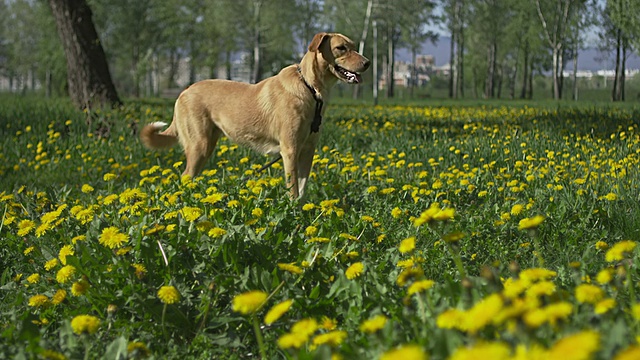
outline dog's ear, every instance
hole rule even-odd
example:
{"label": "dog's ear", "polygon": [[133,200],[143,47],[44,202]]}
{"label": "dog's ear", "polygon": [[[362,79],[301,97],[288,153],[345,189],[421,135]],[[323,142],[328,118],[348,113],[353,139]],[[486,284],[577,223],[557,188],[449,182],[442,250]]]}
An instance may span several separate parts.
{"label": "dog's ear", "polygon": [[318,50],[322,44],[329,36],[329,34],[325,32],[321,32],[321,33],[316,34],[309,45],[308,50],[308,51],[313,52],[318,51]]}

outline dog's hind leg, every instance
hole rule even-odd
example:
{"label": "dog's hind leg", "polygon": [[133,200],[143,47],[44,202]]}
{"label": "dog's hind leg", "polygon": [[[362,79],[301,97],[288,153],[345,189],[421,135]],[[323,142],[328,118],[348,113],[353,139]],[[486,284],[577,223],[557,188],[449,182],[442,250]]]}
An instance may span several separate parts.
{"label": "dog's hind leg", "polygon": [[202,134],[196,139],[190,139],[189,143],[184,143],[183,145],[186,157],[186,168],[182,175],[188,175],[193,178],[203,170],[215,147],[222,133],[222,131],[213,125],[210,134]]}

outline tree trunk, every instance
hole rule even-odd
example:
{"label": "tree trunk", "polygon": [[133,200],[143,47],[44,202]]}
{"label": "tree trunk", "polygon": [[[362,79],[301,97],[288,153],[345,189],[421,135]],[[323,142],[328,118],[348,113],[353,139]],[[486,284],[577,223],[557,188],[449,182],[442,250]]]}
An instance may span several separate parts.
{"label": "tree trunk", "polygon": [[252,79],[251,80],[252,83],[258,83],[261,79],[262,66],[261,61],[261,36],[260,19],[260,15],[262,2],[263,1],[259,0],[254,2],[254,19],[253,57]]}
{"label": "tree trunk", "polygon": [[[365,47],[368,31],[373,5],[373,0],[368,0],[366,14],[365,12],[365,17],[362,34],[360,38],[358,51],[360,54],[364,54]],[[359,98],[360,90],[360,86],[354,86],[353,89],[353,98],[355,99]]]}
{"label": "tree trunk", "polygon": [[495,95],[496,66],[496,60],[497,46],[494,41],[487,50],[487,64],[488,66],[487,70],[487,74],[485,82],[485,89],[484,98],[493,98]]}
{"label": "tree trunk", "polygon": [[559,69],[558,60],[559,62],[558,55],[558,50],[554,47],[552,54],[552,66],[553,88],[553,98],[557,100],[558,98],[559,100],[559,88],[558,67]]}
{"label": "tree trunk", "polygon": [[533,58],[532,61],[530,63],[529,69],[529,73],[528,90],[529,88],[528,94],[528,98],[530,101],[533,97],[533,62],[534,64]]}
{"label": "tree trunk", "polygon": [[623,42],[621,60],[620,73],[618,85],[618,92],[617,96],[619,101],[625,101],[625,93],[626,71],[626,65],[627,49],[628,47],[626,38],[623,38]]}
{"label": "tree trunk", "polygon": [[416,68],[417,53],[418,49],[414,46],[412,48],[412,61],[410,77],[410,81],[409,85],[410,89],[410,98],[414,99],[414,91],[418,81],[417,76],[417,66]]}
{"label": "tree trunk", "polygon": [[457,54],[457,81],[458,91],[457,89],[458,97],[463,98],[464,96],[464,31],[464,21],[463,14],[464,0],[459,0],[458,19]]}
{"label": "tree trunk", "polygon": [[578,49],[577,40],[575,43],[573,61],[573,71],[572,75],[573,87],[573,100],[576,101],[578,100],[578,94],[577,77],[578,55]]}
{"label": "tree trunk", "polygon": [[232,80],[232,67],[231,54],[232,56],[231,50],[227,50],[226,53],[225,61],[226,73],[226,79],[228,80]]}
{"label": "tree trunk", "polygon": [[105,54],[93,23],[91,11],[85,0],[47,0],[52,11],[63,46],[67,62],[67,70],[69,94],[74,104],[80,108],[90,108],[98,106],[116,106],[121,104],[110,74]]}
{"label": "tree trunk", "polygon": [[394,78],[395,74],[394,69],[395,60],[394,55],[395,46],[394,41],[394,30],[393,25],[389,24],[387,31],[388,31],[387,43],[388,47],[388,69],[387,78],[389,82],[387,89],[387,98],[394,98],[395,83]]}
{"label": "tree trunk", "polygon": [[457,73],[456,64],[457,62],[456,57],[456,53],[455,49],[457,36],[455,28],[453,28],[451,34],[450,46],[449,77],[449,98],[457,98]]}
{"label": "tree trunk", "polygon": [[523,80],[521,92],[520,96],[521,100],[526,98],[527,86],[528,75],[529,65],[529,44],[527,40],[525,43],[523,58],[524,58],[523,73]]}
{"label": "tree trunk", "polygon": [[620,70],[621,44],[621,30],[617,28],[616,39],[616,58],[614,78],[613,86],[612,91],[612,101],[619,101],[618,94],[618,82]]}

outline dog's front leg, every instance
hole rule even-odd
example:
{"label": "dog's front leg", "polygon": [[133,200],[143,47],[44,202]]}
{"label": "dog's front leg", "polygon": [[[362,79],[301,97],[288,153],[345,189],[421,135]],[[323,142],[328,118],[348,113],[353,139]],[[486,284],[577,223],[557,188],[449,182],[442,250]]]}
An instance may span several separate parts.
{"label": "dog's front leg", "polygon": [[319,139],[319,132],[315,132],[310,134],[303,146],[298,157],[298,169],[298,182],[299,194],[300,198],[304,198],[305,189],[312,166],[314,156],[316,147]]}
{"label": "dog's front leg", "polygon": [[295,146],[285,145],[281,144],[280,154],[282,156],[285,174],[286,183],[288,188],[290,192],[290,196],[292,200],[298,199],[300,195],[298,185],[298,173],[297,160],[298,150]]}

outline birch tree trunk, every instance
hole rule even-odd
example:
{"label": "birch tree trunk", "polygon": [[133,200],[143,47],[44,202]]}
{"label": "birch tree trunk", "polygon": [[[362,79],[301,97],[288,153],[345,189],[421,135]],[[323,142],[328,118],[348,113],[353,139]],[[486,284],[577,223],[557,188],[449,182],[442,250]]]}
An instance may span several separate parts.
{"label": "birch tree trunk", "polygon": [[[358,52],[362,55],[364,53],[366,41],[368,36],[368,30],[372,12],[373,6],[373,0],[368,0],[366,13],[365,14],[365,18],[363,26],[363,30],[360,38]],[[360,87],[356,85],[353,89],[353,98],[356,99],[359,97],[360,91]]]}

